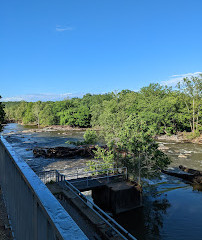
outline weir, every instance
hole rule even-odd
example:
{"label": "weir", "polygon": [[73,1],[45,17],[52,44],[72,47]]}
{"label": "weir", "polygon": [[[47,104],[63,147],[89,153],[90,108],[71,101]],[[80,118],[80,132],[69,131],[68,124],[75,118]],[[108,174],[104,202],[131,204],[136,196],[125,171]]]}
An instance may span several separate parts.
{"label": "weir", "polygon": [[[65,175],[61,174],[58,170],[47,171],[38,173],[42,181],[46,183],[51,192],[59,199],[64,201],[65,206],[65,201],[69,201],[84,215],[88,218],[92,225],[95,225],[96,228],[102,236],[102,239],[121,240],[126,240],[128,239],[133,240],[137,239],[133,236],[120,225],[97,205],[80,192],[77,187],[74,186],[75,183],[79,184],[85,182],[82,185],[82,189],[84,185],[89,189],[93,188],[99,190],[100,185],[94,184],[94,181],[104,184],[103,186],[115,177],[122,176],[121,169],[118,174],[112,175],[106,174],[108,175],[89,176],[89,173],[93,173],[101,171],[103,172],[103,170],[98,170],[89,172],[81,171],[81,176],[87,175],[88,177],[69,179],[69,178],[74,176],[79,177],[79,174],[69,174]],[[68,169],[63,169],[62,172],[68,172]],[[107,170],[107,172],[112,171],[115,173],[114,169]]]}
{"label": "weir", "polygon": [[[68,168],[59,170],[55,170],[45,171],[37,173],[37,174],[44,183],[49,183],[50,181],[59,183],[64,182],[69,185],[71,185],[81,192],[92,190],[92,196],[94,203],[95,203],[104,210],[112,212],[113,214],[117,214],[125,212],[142,206],[142,201],[141,190],[138,184],[128,181],[127,171],[126,167],[113,167],[112,168],[98,169],[91,171],[88,170],[88,168]],[[98,165],[102,168],[102,164]]]}

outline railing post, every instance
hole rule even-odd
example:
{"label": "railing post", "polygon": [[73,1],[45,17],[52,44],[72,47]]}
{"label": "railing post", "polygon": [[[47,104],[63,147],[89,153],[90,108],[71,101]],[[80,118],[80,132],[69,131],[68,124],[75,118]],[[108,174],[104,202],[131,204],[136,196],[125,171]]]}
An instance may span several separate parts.
{"label": "railing post", "polygon": [[56,182],[59,182],[59,175],[57,169],[56,172]]}
{"label": "railing post", "polygon": [[88,172],[87,174],[87,187],[88,185]]}
{"label": "railing post", "polygon": [[126,169],[126,181],[128,179],[127,174],[127,166]]}

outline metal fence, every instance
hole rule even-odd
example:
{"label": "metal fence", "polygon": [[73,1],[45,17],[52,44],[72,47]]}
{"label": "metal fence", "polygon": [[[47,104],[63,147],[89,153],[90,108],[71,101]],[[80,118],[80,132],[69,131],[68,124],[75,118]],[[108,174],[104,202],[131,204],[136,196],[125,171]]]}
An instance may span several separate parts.
{"label": "metal fence", "polygon": [[74,173],[67,174],[66,170],[57,170],[58,174],[60,174],[63,176],[65,176],[65,180],[72,180],[72,183],[77,183],[82,182],[86,184],[86,186],[89,186],[89,184],[91,181],[98,180],[101,182],[105,182],[110,183],[108,182],[116,177],[121,177],[119,176],[125,177],[126,180],[127,178],[127,168],[125,167],[121,167],[123,168],[110,168],[102,170],[86,171]]}
{"label": "metal fence", "polygon": [[86,182],[87,187],[90,181],[97,180],[99,179],[101,181],[102,179],[107,181],[108,182],[116,177],[121,176],[126,179],[127,179],[127,167],[123,167],[117,168],[113,167],[115,168],[102,169],[98,169],[93,171],[87,171],[87,168],[69,168],[57,170],[53,170],[37,172],[37,174],[42,181],[46,184],[48,182],[52,181],[57,182],[59,174],[63,176],[65,176],[65,180],[73,180],[74,183],[81,182]]}
{"label": "metal fence", "polygon": [[6,140],[1,135],[0,146],[0,184],[3,192],[9,220],[10,220],[13,233],[16,240],[73,240],[77,239],[79,240],[88,239],[77,225],[40,179],[38,177],[31,169],[13,150]]}
{"label": "metal fence", "polygon": [[111,217],[100,208],[92,201],[90,200],[84,195],[72,184],[67,180],[64,178],[66,177],[58,172],[57,171],[58,176],[57,177],[57,181],[64,189],[67,188],[78,198],[89,208],[95,213],[100,220],[104,221],[106,225],[112,229],[115,233],[117,237],[117,239],[130,240],[138,240],[133,236],[126,230],[120,225]]}
{"label": "metal fence", "polygon": [[[126,166],[121,168],[115,168],[105,169],[105,174],[98,175],[104,171],[100,170],[90,171],[86,172],[84,168],[76,168],[76,173],[74,168],[68,169],[54,170],[39,172],[37,174],[44,183],[50,182],[51,180],[57,182],[61,187],[65,189],[69,189],[75,196],[75,198],[79,198],[87,207],[91,209],[91,211],[95,213],[100,220],[105,222],[105,224],[117,235],[117,239],[130,240],[136,240],[136,238],[132,235],[120,225],[111,217],[100,208],[92,201],[90,200],[75,187],[74,184],[75,183],[83,181],[88,185],[89,182],[98,179],[102,181],[102,179],[108,182],[112,178],[118,176],[122,176],[127,177],[127,170]],[[72,183],[68,180],[77,180]],[[86,179],[84,180],[81,179],[86,177]],[[68,172],[72,172],[69,175]]]}

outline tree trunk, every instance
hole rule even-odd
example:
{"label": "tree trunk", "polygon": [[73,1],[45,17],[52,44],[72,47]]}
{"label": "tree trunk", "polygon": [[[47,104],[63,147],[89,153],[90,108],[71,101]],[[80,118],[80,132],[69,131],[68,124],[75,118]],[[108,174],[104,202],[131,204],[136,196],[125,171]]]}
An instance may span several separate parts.
{"label": "tree trunk", "polygon": [[138,162],[138,169],[139,173],[138,176],[139,174],[138,179],[138,184],[141,185],[141,168],[140,159],[140,155],[139,153]]}
{"label": "tree trunk", "polygon": [[37,117],[38,124],[37,122],[38,127],[39,129],[39,124],[40,126],[39,121],[39,114]]}
{"label": "tree trunk", "polygon": [[199,116],[199,107],[198,109],[197,117],[196,128],[197,133],[198,132],[198,128]]}
{"label": "tree trunk", "polygon": [[[192,132],[193,130],[191,120],[191,116],[189,119],[189,121],[191,129]],[[186,101],[185,102],[186,106],[189,114],[190,114],[190,110]]]}
{"label": "tree trunk", "polygon": [[195,121],[194,108],[194,97],[193,99],[193,134],[195,131]]}

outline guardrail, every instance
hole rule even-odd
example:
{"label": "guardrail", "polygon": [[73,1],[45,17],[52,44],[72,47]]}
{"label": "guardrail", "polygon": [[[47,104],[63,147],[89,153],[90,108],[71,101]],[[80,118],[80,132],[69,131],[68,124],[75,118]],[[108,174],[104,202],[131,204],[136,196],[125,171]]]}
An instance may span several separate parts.
{"label": "guardrail", "polygon": [[86,240],[88,239],[77,225],[40,179],[24,161],[14,151],[8,142],[1,136],[0,145],[0,183],[4,197],[5,202],[14,237],[17,240],[76,240]]}
{"label": "guardrail", "polygon": [[112,168],[101,170],[90,171],[81,173],[82,174],[62,174],[63,171],[57,171],[61,174],[64,175],[66,180],[74,180],[74,183],[85,182],[86,182],[86,186],[88,186],[90,181],[97,180],[104,181],[106,178],[107,183],[109,183],[110,179],[114,179],[116,177],[121,176],[125,176],[125,180],[127,177],[127,168],[125,167],[121,167],[123,168]]}
{"label": "guardrail", "polygon": [[37,175],[41,180],[44,184],[45,184],[52,181],[56,182],[57,180],[57,174],[56,170],[51,170],[49,171],[43,171],[35,173],[37,174]]}
{"label": "guardrail", "polygon": [[[63,174],[69,175],[69,173],[74,174],[72,175],[78,176],[84,173],[90,172],[89,171],[89,167],[83,166],[84,167],[80,167],[68,168],[58,169],[59,172],[63,172]],[[48,178],[48,175],[51,175],[52,172],[54,174],[55,169],[51,169],[49,170],[48,170],[37,172],[37,175],[43,177],[44,173]],[[94,167],[95,167],[95,171],[97,170],[101,170],[107,167],[104,166],[108,165],[110,164],[102,163],[96,163]],[[109,165],[112,165],[112,169],[116,168],[115,167],[115,163],[116,164],[115,162],[114,162]],[[49,172],[50,174],[48,174]]]}
{"label": "guardrail", "polygon": [[112,218],[100,208],[92,201],[86,198],[86,196],[81,193],[76,187],[67,180],[65,180],[65,176],[57,172],[58,175],[57,180],[60,185],[65,188],[66,187],[77,197],[89,208],[102,220],[118,235],[120,239],[128,240],[138,240],[133,236],[120,225]]}
{"label": "guardrail", "polygon": [[[106,179],[108,184],[111,178],[112,179],[115,177],[121,176],[125,177],[126,180],[127,178],[127,169],[126,167],[123,167],[119,168],[111,168],[99,170],[89,171],[85,171],[85,168],[76,168],[76,172],[75,173],[75,169],[71,168],[72,169],[66,169],[54,170],[38,172],[37,174],[42,181],[46,184],[48,182],[53,181],[58,182],[58,176],[65,176],[65,180],[73,180],[75,184],[76,183],[81,182],[86,182],[86,186],[88,186],[90,181],[97,180],[99,179],[101,181]],[[68,173],[69,171],[74,172],[72,173]]]}

